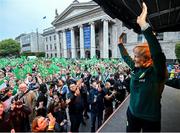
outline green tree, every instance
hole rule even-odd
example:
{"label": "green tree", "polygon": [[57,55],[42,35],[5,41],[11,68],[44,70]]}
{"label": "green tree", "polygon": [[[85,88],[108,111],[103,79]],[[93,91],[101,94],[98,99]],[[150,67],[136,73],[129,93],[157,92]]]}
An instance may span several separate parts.
{"label": "green tree", "polygon": [[175,48],[175,52],[177,59],[180,59],[180,42],[177,42]]}
{"label": "green tree", "polygon": [[0,56],[8,56],[19,55],[20,51],[20,43],[12,39],[8,39],[0,41]]}

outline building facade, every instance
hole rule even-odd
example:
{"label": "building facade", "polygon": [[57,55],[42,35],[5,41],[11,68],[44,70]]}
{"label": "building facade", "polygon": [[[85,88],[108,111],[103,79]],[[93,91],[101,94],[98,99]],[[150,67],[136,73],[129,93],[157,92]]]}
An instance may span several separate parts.
{"label": "building facade", "polygon": [[[57,43],[59,48],[57,52],[58,57],[73,58],[91,58],[95,56],[99,58],[119,58],[120,54],[117,46],[118,38],[122,32],[126,32],[125,42],[125,46],[130,54],[132,56],[132,50],[136,43],[140,43],[145,41],[144,36],[136,34],[133,30],[127,29],[121,21],[117,19],[113,19],[104,12],[96,3],[92,1],[88,2],[80,3],[77,1],[75,1],[70,5],[59,15],[56,12],[55,20],[51,23],[55,28],[55,32],[59,39],[59,43]],[[180,32],[170,32],[168,33],[164,33],[158,34],[158,38],[159,38],[162,48],[166,55],[167,59],[176,59],[174,51],[175,49],[175,44],[180,38]]]}
{"label": "building facade", "polygon": [[53,27],[49,27],[51,28],[48,28],[44,30],[43,31],[44,44],[45,48],[45,54],[46,52],[45,56],[48,58],[55,57],[62,57],[61,53],[60,52],[60,47],[61,45],[59,41],[59,35],[55,32],[55,28]]}
{"label": "building facade", "polygon": [[21,50],[21,52],[44,52],[44,46],[43,37],[42,35],[37,33],[32,32],[28,34],[23,34],[17,37],[16,40],[20,42]]}

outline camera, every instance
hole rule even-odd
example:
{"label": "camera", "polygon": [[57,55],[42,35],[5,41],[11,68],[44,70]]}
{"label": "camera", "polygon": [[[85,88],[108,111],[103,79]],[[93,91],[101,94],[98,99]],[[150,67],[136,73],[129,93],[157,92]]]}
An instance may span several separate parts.
{"label": "camera", "polygon": [[20,100],[16,101],[15,100],[15,104],[16,106],[20,106],[24,103]]}

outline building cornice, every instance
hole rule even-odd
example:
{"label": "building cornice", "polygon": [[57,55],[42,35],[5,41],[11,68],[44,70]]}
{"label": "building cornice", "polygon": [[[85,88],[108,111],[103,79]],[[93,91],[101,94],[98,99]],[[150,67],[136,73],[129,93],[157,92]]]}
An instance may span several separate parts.
{"label": "building cornice", "polygon": [[[72,11],[77,8],[77,9],[81,8],[79,9],[87,9],[87,7],[89,7],[94,6],[92,7],[99,6],[94,2],[84,2],[80,3],[73,3],[71,4],[58,16],[56,18],[52,23],[52,25],[56,24],[59,20],[65,18],[67,14],[71,12]],[[90,7],[89,9],[91,9]]]}
{"label": "building cornice", "polygon": [[106,14],[104,12],[100,7],[96,7],[98,8],[95,8],[88,12],[80,14],[80,15],[70,18],[66,20],[61,21],[57,23],[55,24],[57,25],[54,25],[56,28],[57,33],[59,31],[73,27],[80,25],[81,25],[91,22],[103,19],[107,19],[113,22],[114,24],[115,22],[115,20],[110,17]]}
{"label": "building cornice", "polygon": [[73,16],[68,18],[55,23],[54,24],[52,23],[55,27],[60,24],[65,23],[69,21],[73,21],[73,20],[87,16],[87,15],[94,14],[94,13],[102,11],[103,10],[99,7],[95,7],[97,8],[94,8],[91,10],[83,12],[75,16]]}

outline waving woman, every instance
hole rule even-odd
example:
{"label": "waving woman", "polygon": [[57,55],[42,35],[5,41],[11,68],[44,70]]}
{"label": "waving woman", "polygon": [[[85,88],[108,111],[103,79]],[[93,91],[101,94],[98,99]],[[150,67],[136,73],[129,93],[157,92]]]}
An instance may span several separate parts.
{"label": "waving woman", "polygon": [[160,132],[161,128],[161,95],[164,88],[164,84],[167,76],[166,63],[165,65],[166,59],[164,53],[163,53],[159,43],[152,31],[151,27],[149,25],[146,21],[147,13],[147,8],[144,2],[142,12],[139,17],[138,15],[137,21],[148,43],[137,44],[133,50],[134,56],[134,60],[129,56],[123,44],[123,33],[119,38],[119,43],[118,45],[122,56],[124,60],[129,66],[131,69],[130,94],[131,92],[130,99],[130,103],[127,112],[127,132],[140,132],[141,130],[144,132],[149,132],[153,131]]}

